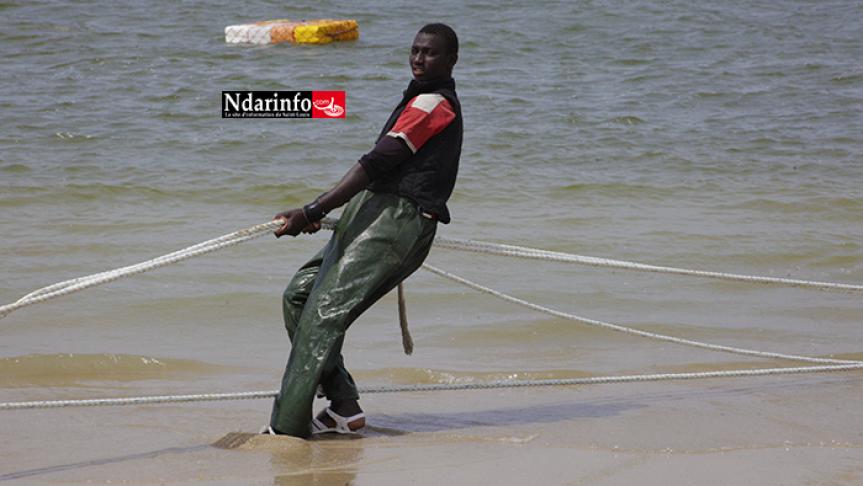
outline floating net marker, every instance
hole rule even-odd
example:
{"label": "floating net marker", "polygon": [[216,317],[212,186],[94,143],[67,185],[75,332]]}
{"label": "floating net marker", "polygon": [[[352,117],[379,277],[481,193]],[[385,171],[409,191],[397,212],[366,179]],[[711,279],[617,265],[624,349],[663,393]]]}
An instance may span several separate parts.
{"label": "floating net marker", "polygon": [[359,39],[359,28],[356,20],[324,19],[301,21],[292,21],[288,19],[277,19],[249,24],[233,25],[225,27],[225,41],[230,44],[275,44],[285,42],[301,44],[323,44],[340,41],[350,41]]}

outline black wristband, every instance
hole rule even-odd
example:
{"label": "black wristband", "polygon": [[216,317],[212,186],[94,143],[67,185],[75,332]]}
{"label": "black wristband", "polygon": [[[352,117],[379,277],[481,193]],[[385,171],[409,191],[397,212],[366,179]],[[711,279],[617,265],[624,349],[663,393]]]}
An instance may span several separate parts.
{"label": "black wristband", "polygon": [[302,209],[305,217],[308,223],[314,223],[320,221],[326,214],[316,198],[316,200],[309,204],[305,205]]}

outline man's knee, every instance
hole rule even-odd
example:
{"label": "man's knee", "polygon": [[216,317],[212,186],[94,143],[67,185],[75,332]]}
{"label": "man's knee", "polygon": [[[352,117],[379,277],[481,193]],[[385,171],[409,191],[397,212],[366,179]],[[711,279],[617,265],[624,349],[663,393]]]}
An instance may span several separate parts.
{"label": "man's knee", "polygon": [[283,304],[286,306],[294,306],[299,305],[301,308],[304,303],[308,296],[309,295],[296,287],[292,285],[288,285],[285,289],[282,296]]}
{"label": "man's knee", "polygon": [[317,274],[317,270],[308,269],[297,272],[286,288],[283,294],[283,302],[287,305],[297,306],[302,307],[307,300]]}
{"label": "man's knee", "polygon": [[317,270],[306,269],[308,270],[302,270],[295,275],[284,291],[282,297],[283,312],[285,325],[290,337],[292,338],[301,314],[307,300],[317,274]]}

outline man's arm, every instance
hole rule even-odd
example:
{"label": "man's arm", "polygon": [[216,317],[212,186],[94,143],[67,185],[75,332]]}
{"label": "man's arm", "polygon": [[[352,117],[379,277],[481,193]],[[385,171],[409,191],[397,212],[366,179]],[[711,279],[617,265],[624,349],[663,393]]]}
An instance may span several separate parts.
{"label": "man's arm", "polygon": [[[351,198],[368,185],[369,179],[364,168],[358,163],[351,168],[333,189],[325,193],[305,208],[316,205],[322,215],[345,204]],[[315,219],[313,215],[307,215],[303,208],[295,208],[277,214],[273,219],[283,219],[285,224],[274,233],[277,238],[287,234],[296,237],[301,231],[312,233],[320,230],[320,218]]]}
{"label": "man's arm", "polygon": [[377,179],[392,171],[400,164],[409,158],[425,144],[430,138],[444,130],[455,118],[455,114],[449,102],[441,94],[421,94],[410,101],[394,125],[391,131],[379,140],[371,152],[363,156],[331,191],[325,193],[313,202],[301,208],[292,209],[278,214],[273,219],[283,219],[285,224],[274,233],[278,238],[286,234],[295,236],[302,232],[313,233],[320,229],[320,221],[324,215],[348,202],[353,196],[366,187],[371,180]]}
{"label": "man's arm", "polygon": [[283,219],[285,224],[274,233],[277,238],[287,234],[296,237],[300,232],[313,233],[321,229],[320,220],[324,215],[346,203],[354,196],[366,187],[372,179],[380,173],[382,169],[394,167],[410,157],[412,153],[402,140],[389,137],[382,137],[371,152],[365,155],[351,168],[334,188],[320,196],[313,202],[303,208],[296,208],[276,214],[274,219]]}

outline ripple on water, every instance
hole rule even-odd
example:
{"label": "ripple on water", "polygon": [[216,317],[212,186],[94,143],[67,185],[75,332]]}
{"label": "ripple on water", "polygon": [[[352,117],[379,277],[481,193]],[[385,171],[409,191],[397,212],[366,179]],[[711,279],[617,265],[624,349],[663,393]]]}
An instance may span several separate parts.
{"label": "ripple on water", "polygon": [[619,116],[611,119],[610,121],[617,124],[630,126],[634,125],[638,125],[644,123],[644,120],[636,116],[629,115],[627,116]]}
{"label": "ripple on water", "polygon": [[225,367],[194,360],[153,357],[123,354],[28,354],[28,355],[0,358],[0,387],[69,386],[81,385],[86,382],[122,382],[157,379],[187,378],[191,374],[216,373],[224,371]]}
{"label": "ripple on water", "polygon": [[8,164],[0,165],[0,169],[3,173],[14,174],[23,174],[28,173],[32,171],[32,169],[26,165],[18,163]]}
{"label": "ripple on water", "polygon": [[471,372],[422,368],[385,368],[369,371],[358,371],[354,374],[364,380],[377,381],[400,384],[460,384],[490,382],[490,381],[559,379],[578,378],[590,376],[590,373],[576,370],[533,370],[529,371],[519,370],[484,372]]}

